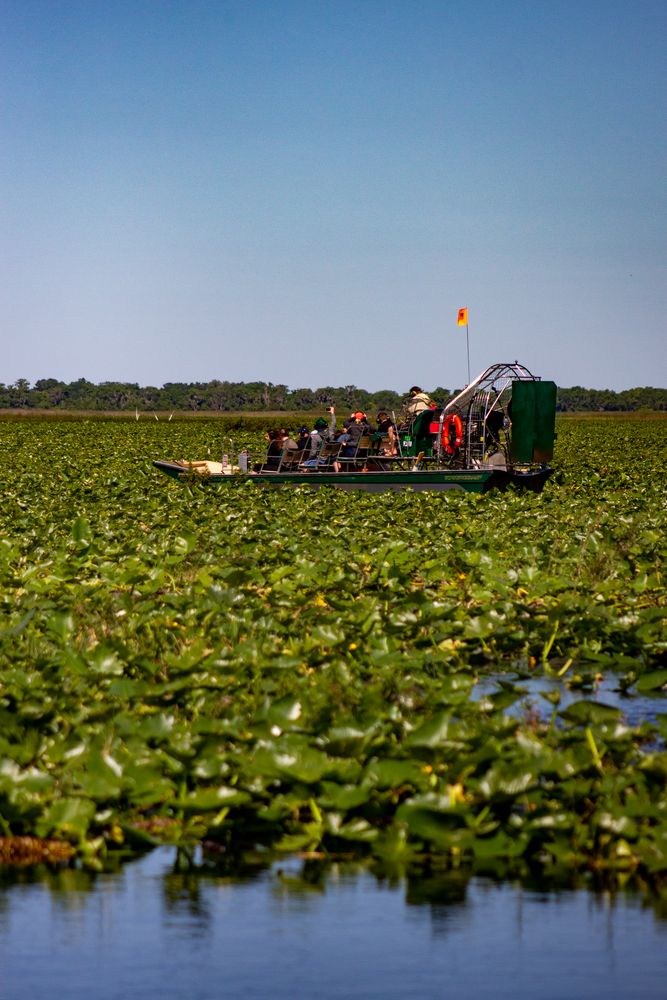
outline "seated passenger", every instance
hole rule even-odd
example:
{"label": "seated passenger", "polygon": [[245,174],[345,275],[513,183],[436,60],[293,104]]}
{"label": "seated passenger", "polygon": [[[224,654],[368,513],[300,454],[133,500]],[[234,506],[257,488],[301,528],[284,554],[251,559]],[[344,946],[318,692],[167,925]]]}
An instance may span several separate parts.
{"label": "seated passenger", "polygon": [[328,465],[327,459],[320,457],[320,453],[325,442],[333,442],[336,438],[336,432],[335,427],[336,423],[335,410],[335,406],[329,407],[330,419],[329,423],[322,417],[316,419],[314,423],[313,429],[310,434],[310,455],[303,464],[307,468],[313,469]]}
{"label": "seated passenger", "polygon": [[409,394],[410,398],[403,406],[399,419],[401,426],[409,426],[412,422],[417,414],[425,410],[436,406],[435,402],[417,385],[411,387]]}
{"label": "seated passenger", "polygon": [[309,460],[316,458],[322,446],[325,436],[325,432],[328,426],[326,421],[322,418],[316,418],[312,429],[308,435],[304,446],[307,451],[306,459]]}
{"label": "seated passenger", "polygon": [[279,432],[273,428],[265,432],[265,439],[267,443],[267,454],[265,462],[255,464],[254,469],[255,472],[266,470],[276,470],[279,466],[282,447],[278,436]]}
{"label": "seated passenger", "polygon": [[397,435],[394,423],[386,411],[379,411],[377,415],[377,434],[379,437],[379,454],[389,456],[393,456],[397,454]]}
{"label": "seated passenger", "polygon": [[310,450],[311,438],[309,429],[304,425],[299,428],[299,434],[296,442],[298,450],[303,450],[307,448]]}
{"label": "seated passenger", "polygon": [[[362,437],[373,434],[373,429],[363,411],[356,411],[353,415],[353,419],[348,423],[344,432],[338,436],[337,440],[343,443],[343,447],[340,452],[339,457],[343,459],[357,456],[359,443]],[[334,466],[334,471],[340,471],[340,463],[335,461]]]}
{"label": "seated passenger", "polygon": [[[373,429],[363,411],[356,411],[347,426],[347,441],[341,453],[341,457],[347,457],[355,455],[360,439],[373,433]],[[337,440],[341,440],[340,436]]]}
{"label": "seated passenger", "polygon": [[341,430],[335,434],[335,441],[346,445],[350,440],[350,436],[349,431],[350,421],[345,421]]}
{"label": "seated passenger", "polygon": [[297,442],[292,439],[287,429],[282,428],[277,432],[281,450],[298,450]]}
{"label": "seated passenger", "polygon": [[328,409],[330,415],[329,424],[324,418],[320,417],[315,420],[311,434],[311,457],[318,453],[324,440],[331,441],[335,440],[335,431],[336,423],[335,408],[332,404]]}

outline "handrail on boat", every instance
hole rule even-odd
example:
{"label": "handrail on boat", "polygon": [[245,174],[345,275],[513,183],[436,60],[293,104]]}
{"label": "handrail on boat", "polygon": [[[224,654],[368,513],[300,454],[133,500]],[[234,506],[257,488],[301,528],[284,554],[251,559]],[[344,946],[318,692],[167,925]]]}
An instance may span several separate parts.
{"label": "handrail on boat", "polygon": [[491,366],[484,371],[444,406],[444,413],[456,410],[463,409],[485,383],[493,383],[499,378],[509,378],[514,377],[520,380],[539,381],[539,377],[534,375],[524,366],[516,362],[510,363],[498,363]]}

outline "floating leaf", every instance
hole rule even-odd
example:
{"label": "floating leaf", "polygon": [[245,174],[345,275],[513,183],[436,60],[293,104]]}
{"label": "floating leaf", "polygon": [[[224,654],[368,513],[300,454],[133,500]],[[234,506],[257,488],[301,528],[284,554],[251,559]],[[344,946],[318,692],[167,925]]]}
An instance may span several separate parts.
{"label": "floating leaf", "polygon": [[53,833],[72,836],[79,839],[85,836],[95,811],[95,806],[93,802],[85,798],[64,798],[56,801],[48,808],[38,822],[36,829],[39,836],[46,836]]}
{"label": "floating leaf", "polygon": [[638,692],[643,693],[656,691],[667,687],[667,670],[660,670],[643,674],[637,681],[635,687]]}
{"label": "floating leaf", "polygon": [[561,718],[579,725],[594,724],[607,724],[619,721],[624,716],[620,709],[590,700],[580,700],[563,709],[558,713]]}
{"label": "floating leaf", "polygon": [[237,806],[242,805],[250,801],[250,794],[232,787],[220,786],[216,788],[206,789],[190,793],[177,799],[174,804],[179,808],[189,811],[203,811],[218,810],[224,806]]}

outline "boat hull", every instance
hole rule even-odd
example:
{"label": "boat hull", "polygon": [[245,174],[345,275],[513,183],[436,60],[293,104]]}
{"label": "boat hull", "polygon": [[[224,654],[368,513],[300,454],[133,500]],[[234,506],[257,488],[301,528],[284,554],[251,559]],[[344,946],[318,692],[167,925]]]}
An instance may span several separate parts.
{"label": "boat hull", "polygon": [[332,487],[343,490],[376,493],[411,491],[484,493],[493,488],[504,489],[511,485],[536,491],[541,490],[552,471],[548,468],[521,473],[495,469],[435,470],[420,469],[412,470],[325,472],[278,472],[206,474],[178,463],[156,460],[153,465],[166,475],[181,481],[199,481],[212,485],[227,485],[251,482],[263,486],[306,486],[313,489]]}

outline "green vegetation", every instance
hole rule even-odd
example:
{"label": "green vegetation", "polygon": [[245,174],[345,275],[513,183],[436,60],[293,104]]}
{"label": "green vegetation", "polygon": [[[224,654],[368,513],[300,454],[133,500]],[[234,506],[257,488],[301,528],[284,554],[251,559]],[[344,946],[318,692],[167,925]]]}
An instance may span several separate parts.
{"label": "green vegetation", "polygon": [[[152,458],[202,458],[222,451],[218,422],[0,422],[4,483],[0,522],[0,853],[24,836],[70,842],[90,866],[162,840],[188,849],[200,843],[230,869],[259,849],[373,857],[387,864],[501,865],[506,870],[593,870],[658,881],[667,874],[667,794],[664,543],[665,535],[664,420],[560,420],[556,476],[541,495],[352,494],[172,483],[151,467]],[[654,717],[636,726],[594,696],[602,675],[628,695],[655,693]],[[543,676],[557,682],[545,698],[525,694]],[[566,687],[581,694],[568,708],[559,704]],[[261,439],[241,430],[234,449]]]}
{"label": "green vegetation", "polygon": [[[126,413],[160,411],[201,413],[294,412],[299,415],[315,410],[320,414],[327,405],[334,404],[342,411],[361,408],[373,414],[380,408],[399,411],[405,397],[390,389],[371,392],[355,386],[288,389],[287,385],[259,382],[241,383],[213,380],[207,383],[168,383],[161,387],[141,387],[135,383],[104,382],[96,385],[82,378],[68,384],[54,379],[40,379],[33,386],[24,378],[11,385],[0,384],[0,410],[40,410]],[[667,389],[644,387],[618,392],[577,387],[558,389],[558,409],[563,412],[584,411],[608,411],[667,410]],[[446,402],[454,393],[447,388],[437,387],[429,391],[435,400]]]}

